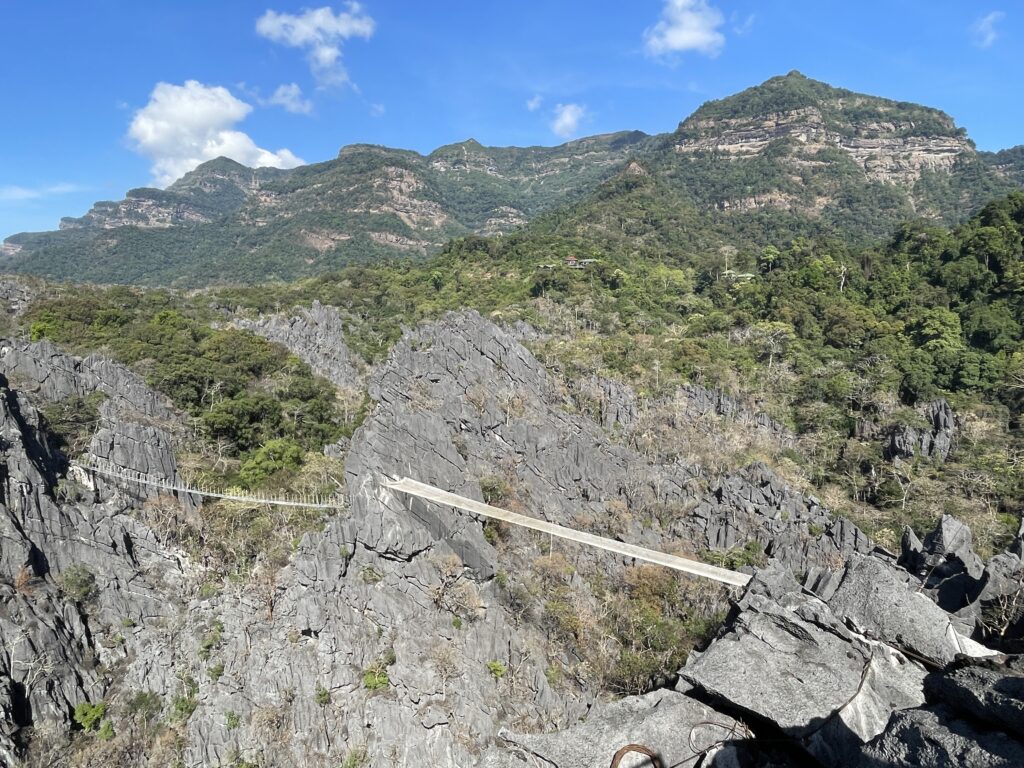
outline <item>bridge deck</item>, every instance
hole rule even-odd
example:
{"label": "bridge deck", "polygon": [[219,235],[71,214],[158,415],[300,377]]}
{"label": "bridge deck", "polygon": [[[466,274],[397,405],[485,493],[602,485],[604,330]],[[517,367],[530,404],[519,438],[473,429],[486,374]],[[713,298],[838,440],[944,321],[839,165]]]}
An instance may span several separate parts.
{"label": "bridge deck", "polygon": [[622,555],[734,586],[746,586],[751,577],[745,574],[591,534],[499,508],[454,494],[408,478],[386,482],[385,487],[429,501],[542,532],[565,539]]}

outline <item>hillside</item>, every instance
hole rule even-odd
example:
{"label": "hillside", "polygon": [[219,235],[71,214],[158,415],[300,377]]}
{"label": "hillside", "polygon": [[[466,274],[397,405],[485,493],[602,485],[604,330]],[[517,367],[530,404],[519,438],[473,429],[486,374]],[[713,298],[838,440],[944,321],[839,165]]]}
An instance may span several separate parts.
{"label": "hillside", "polygon": [[222,159],[203,165],[166,190],[135,190],[121,203],[100,203],[82,219],[66,219],[60,232],[17,235],[6,240],[4,270],[54,278],[180,286],[287,279],[328,272],[346,264],[393,258],[420,258],[438,252],[451,236],[509,233],[529,224],[562,236],[578,236],[590,250],[654,249],[682,263],[726,247],[750,253],[800,237],[831,235],[846,242],[865,243],[889,237],[899,223],[914,218],[954,225],[1021,182],[1017,152],[980,153],[948,115],[930,108],[849,92],[791,72],[731,97],[703,105],[671,133],[650,137],[634,132],[592,137],[552,148],[488,148],[472,140],[438,149],[428,155],[367,145],[346,146],[335,160],[283,172],[252,171]]}
{"label": "hillside", "polygon": [[59,232],[17,234],[5,241],[5,251],[13,256],[2,268],[60,279],[73,273],[75,279],[109,282],[194,285],[229,280],[248,282],[322,273],[349,263],[400,257],[420,257],[438,251],[449,238],[468,233],[496,234],[517,229],[539,213],[572,202],[623,165],[630,152],[647,140],[643,133],[630,132],[582,139],[555,148],[485,148],[473,140],[440,148],[429,155],[368,145],[343,147],[336,159],[283,172],[267,169],[250,170],[223,158],[206,163],[165,190],[135,190],[121,203],[99,203],[82,219],[65,219]]}
{"label": "hillside", "polygon": [[[0,280],[0,536],[0,636],[11,653],[0,657],[1,761],[23,766],[300,765],[316,768],[386,764],[522,768],[533,763],[604,765],[622,745],[639,740],[678,763],[720,746],[729,765],[943,766],[969,748],[980,766],[1021,764],[1024,736],[997,703],[1021,690],[1020,660],[973,662],[963,655],[1022,649],[1024,333],[1024,193],[1015,191],[953,229],[911,223],[879,248],[806,240],[758,252],[749,268],[669,264],[663,252],[622,249],[576,269],[560,259],[580,252],[568,238],[533,226],[503,238],[461,237],[424,261],[362,265],[293,283],[181,291]],[[405,475],[509,510],[748,573],[754,577],[742,594],[558,540],[407,499],[381,480]],[[146,491],[135,474],[249,498],[221,501]],[[271,507],[260,499],[329,496],[338,508]],[[123,483],[73,465],[90,460],[129,474]]]}

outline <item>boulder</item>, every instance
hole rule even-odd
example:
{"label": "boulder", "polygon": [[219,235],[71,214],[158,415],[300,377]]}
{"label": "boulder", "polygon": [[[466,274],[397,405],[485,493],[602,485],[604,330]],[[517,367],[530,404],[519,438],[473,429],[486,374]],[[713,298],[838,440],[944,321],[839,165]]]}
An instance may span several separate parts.
{"label": "boulder", "polygon": [[[589,768],[608,765],[617,751],[629,744],[640,744],[659,756],[662,766],[712,764],[726,742],[742,741],[753,736],[741,723],[680,692],[663,689],[643,695],[595,705],[583,721],[565,730],[542,734],[526,734],[502,731],[500,735],[501,748],[491,749],[480,763],[481,768],[518,768],[540,764],[568,768]],[[637,768],[650,765],[649,759],[634,754],[622,759],[621,768]]]}
{"label": "boulder", "polygon": [[828,766],[854,763],[863,744],[882,732],[892,711],[922,705],[924,668],[891,646],[846,628],[841,617],[820,599],[802,591],[792,577],[780,571],[758,571],[721,633],[701,654],[693,654],[679,675],[707,695],[712,704],[749,715],[799,742],[813,756]]}

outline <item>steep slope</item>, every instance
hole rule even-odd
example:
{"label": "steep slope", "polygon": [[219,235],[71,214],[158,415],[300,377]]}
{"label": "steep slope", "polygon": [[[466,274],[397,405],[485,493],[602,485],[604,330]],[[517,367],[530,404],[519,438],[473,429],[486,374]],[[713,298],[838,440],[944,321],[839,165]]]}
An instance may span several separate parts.
{"label": "steep slope", "polygon": [[[192,556],[185,545],[191,527],[210,512],[190,498],[160,497],[72,469],[50,445],[47,424],[32,405],[98,389],[122,394],[105,405],[87,451],[131,471],[178,479],[172,445],[190,431],[172,407],[119,365],[64,356],[48,344],[4,343],[0,387],[0,635],[9,651],[0,657],[0,760],[28,766],[280,765],[530,765],[540,756],[554,765],[603,764],[626,741],[642,740],[697,765],[705,750],[804,749],[826,762],[840,754],[850,765],[867,740],[884,733],[890,712],[924,705],[922,659],[938,666],[975,647],[952,631],[952,617],[924,596],[861,532],[758,466],[721,475],[679,460],[661,461],[620,443],[570,405],[562,382],[508,333],[469,311],[409,331],[370,378],[376,406],[354,438],[345,465],[345,508],[297,541],[282,569],[257,561],[247,578],[211,583],[212,565]],[[497,529],[458,512],[398,497],[378,480],[405,473],[468,495],[526,509],[545,518],[668,549],[695,552],[760,541],[778,569],[755,578],[711,648],[687,661],[675,691],[671,665],[656,682],[666,689],[610,705],[598,700],[598,679],[635,674],[629,633],[646,654],[667,643],[679,665],[692,642],[690,624],[669,624],[644,612],[652,600],[698,624],[703,611],[721,606],[724,593],[604,554],[549,542],[526,531]],[[969,537],[954,552],[935,539],[904,552],[942,559],[947,570],[972,557]],[[607,625],[624,603],[640,608]],[[652,686],[643,666],[634,691]],[[796,585],[792,573],[808,574],[806,589]],[[764,745],[745,741],[771,732]]]}
{"label": "steep slope", "polygon": [[722,245],[753,251],[800,236],[832,236],[849,243],[864,243],[888,237],[898,224],[918,217],[948,224],[960,221],[993,197],[1013,188],[1017,180],[977,152],[963,130],[947,115],[935,109],[855,93],[809,79],[796,71],[730,97],[703,105],[672,134],[656,137],[649,152],[637,156],[638,163],[558,222],[561,232],[575,232],[607,247],[624,242],[639,243],[664,251],[693,256]]}
{"label": "steep slope", "polygon": [[335,160],[284,172],[248,171],[221,159],[202,167],[166,190],[134,190],[124,202],[100,204],[82,219],[65,220],[63,232],[15,235],[4,243],[4,269],[53,277],[127,283],[200,285],[215,281],[252,282],[324,273],[351,262],[434,254],[450,237],[472,233],[494,236],[553,214],[540,228],[584,238],[584,245],[603,250],[625,243],[687,257],[725,246],[755,250],[802,236],[830,235],[860,243],[887,237],[900,222],[917,217],[954,224],[1021,181],[1016,154],[981,154],[947,114],[927,107],[854,93],[791,72],[725,99],[706,103],[672,133],[651,137],[634,131],[575,140],[559,147],[488,148],[472,140],[438,149],[428,155],[370,145],[346,146]]}
{"label": "steep slope", "polygon": [[647,137],[635,131],[583,139],[552,148],[485,148],[473,140],[440,148],[429,155],[369,145],[343,147],[337,159],[284,172],[267,169],[251,170],[223,158],[204,164],[165,190],[134,190],[120,203],[99,203],[84,218],[64,220],[61,232],[19,234],[6,240],[4,254],[12,259],[3,268],[58,278],[73,273],[77,279],[107,282],[196,285],[213,280],[254,281],[323,273],[347,263],[436,252],[451,237],[472,232],[495,234],[518,228],[539,213],[573,201],[615,172]]}

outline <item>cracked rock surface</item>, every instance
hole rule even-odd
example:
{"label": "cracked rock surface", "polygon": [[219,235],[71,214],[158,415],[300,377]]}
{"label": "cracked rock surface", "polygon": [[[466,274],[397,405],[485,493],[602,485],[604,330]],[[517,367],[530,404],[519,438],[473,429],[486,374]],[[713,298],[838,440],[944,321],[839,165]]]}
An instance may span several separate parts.
{"label": "cracked rock surface", "polygon": [[[248,581],[204,589],[208,563],[196,562],[147,511],[158,499],[86,473],[67,475],[33,403],[107,392],[89,451],[121,468],[174,480],[182,416],[130,371],[100,358],[75,359],[45,343],[3,342],[0,354],[0,764],[29,765],[217,766],[239,764],[335,768],[352,757],[371,765],[491,766],[607,764],[615,750],[632,740],[694,765],[786,765],[785,759],[755,749],[749,734],[784,734],[811,759],[843,765],[862,756],[911,759],[909,733],[940,726],[953,734],[945,754],[1013,754],[970,733],[1015,728],[1015,692],[1005,689],[1006,671],[952,672],[948,682],[931,687],[918,656],[937,668],[954,659],[949,614],[910,587],[907,572],[878,556],[867,536],[758,464],[719,476],[697,465],[648,457],[615,439],[614,424],[630,418],[627,392],[608,390],[617,405],[611,421],[589,418],[574,408],[571,388],[512,336],[471,311],[410,330],[368,380],[375,406],[344,451],[348,508],[299,541],[286,565],[278,570],[257,562]],[[516,530],[497,546],[478,518],[390,492],[379,480],[403,475],[479,500],[501,491],[502,503],[539,517],[658,549],[695,554],[758,542],[772,564],[738,600],[720,636],[680,672],[688,683],[610,702],[582,683],[553,684],[548,667],[572,662],[573,648],[553,638],[538,617],[515,610],[500,576],[527,571],[551,543]],[[622,569],[622,557],[565,546],[579,600],[591,598],[585,576]],[[74,706],[106,701],[116,729],[108,741],[71,736]],[[148,720],[128,713],[140,694],[150,694],[174,738],[148,743]],[[203,514],[196,499],[178,498],[179,515]],[[806,574],[815,591],[798,586],[794,573]]]}

